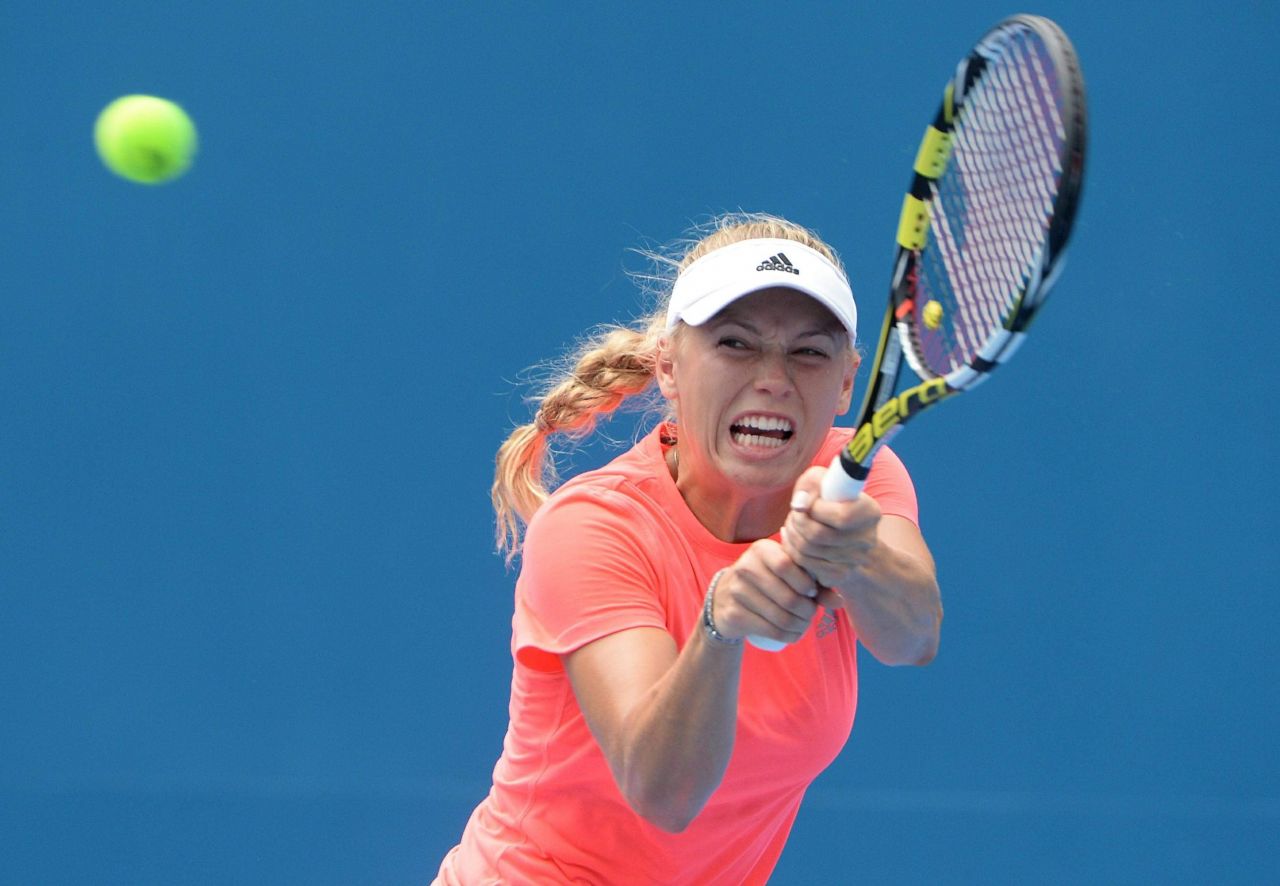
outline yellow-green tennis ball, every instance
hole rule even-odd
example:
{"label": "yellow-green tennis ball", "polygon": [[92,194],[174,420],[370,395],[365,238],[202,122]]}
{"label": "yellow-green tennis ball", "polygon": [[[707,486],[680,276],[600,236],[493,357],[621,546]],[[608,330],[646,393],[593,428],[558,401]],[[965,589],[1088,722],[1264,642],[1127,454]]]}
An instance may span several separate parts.
{"label": "yellow-green tennis ball", "polygon": [[183,109],[169,100],[148,95],[126,95],[108,104],[98,116],[94,130],[95,143],[101,159],[110,170],[127,179],[140,183],[157,184],[169,181],[183,174],[190,166],[197,148],[197,134],[194,124]]}
{"label": "yellow-green tennis ball", "polygon": [[925,326],[930,330],[935,330],[940,326],[943,316],[943,308],[939,301],[930,299],[924,306],[922,315]]}

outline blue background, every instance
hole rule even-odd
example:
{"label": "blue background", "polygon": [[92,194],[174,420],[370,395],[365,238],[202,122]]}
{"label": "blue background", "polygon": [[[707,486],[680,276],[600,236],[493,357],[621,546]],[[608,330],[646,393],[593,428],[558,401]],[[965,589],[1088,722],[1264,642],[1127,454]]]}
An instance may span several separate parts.
{"label": "blue background", "polygon": [[[597,322],[630,319],[644,306],[626,272],[644,268],[629,248],[674,239],[691,223],[736,207],[778,213],[814,227],[842,253],[864,306],[880,304],[887,286],[892,234],[915,147],[955,61],[990,24],[1019,9],[989,2],[901,4],[278,3],[11,3],[0,26],[0,239],[0,881],[7,883],[425,883],[486,790],[505,726],[512,577],[493,553],[488,493],[494,450],[525,410],[519,378]],[[1264,219],[1279,197],[1274,169],[1277,3],[1044,2],[1077,44],[1090,90],[1090,168],[1070,265],[1017,367],[900,437],[940,569],[947,614],[940,657],[929,669],[885,669],[863,655],[861,711],[846,752],[812,789],[773,882],[1239,882],[1276,878],[1280,812],[1274,431],[1272,335],[1280,320],[1274,247]],[[130,91],[167,95],[189,108],[203,138],[196,167],[180,182],[152,189],[112,177],[93,154],[90,129],[101,106]]]}

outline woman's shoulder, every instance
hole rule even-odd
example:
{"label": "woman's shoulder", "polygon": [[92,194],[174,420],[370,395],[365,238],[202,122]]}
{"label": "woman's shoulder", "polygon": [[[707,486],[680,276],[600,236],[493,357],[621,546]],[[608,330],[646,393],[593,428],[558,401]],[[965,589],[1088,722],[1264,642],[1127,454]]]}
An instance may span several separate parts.
{"label": "woman's shoulder", "polygon": [[606,464],[574,476],[551,493],[549,502],[566,499],[599,497],[608,498],[613,494],[634,497],[650,498],[664,494],[667,486],[675,487],[669,481],[670,477],[665,464],[660,429],[654,429]]}
{"label": "woman's shoulder", "polygon": [[666,469],[661,450],[661,441],[654,431],[642,438],[631,447],[603,466],[578,474],[565,482],[551,493],[548,499],[535,513],[528,529],[533,532],[536,524],[555,523],[560,531],[576,522],[589,521],[598,524],[622,521],[631,526],[640,514],[659,512],[665,507],[662,500],[666,492],[663,482]]}

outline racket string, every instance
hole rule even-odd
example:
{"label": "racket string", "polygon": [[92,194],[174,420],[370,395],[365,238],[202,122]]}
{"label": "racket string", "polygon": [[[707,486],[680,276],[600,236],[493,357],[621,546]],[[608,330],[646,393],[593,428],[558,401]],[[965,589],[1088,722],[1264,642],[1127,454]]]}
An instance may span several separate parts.
{"label": "racket string", "polygon": [[931,206],[931,245],[922,256],[917,312],[931,300],[941,303],[943,321],[934,330],[913,323],[921,356],[933,374],[942,375],[972,360],[996,332],[1003,329],[1034,263],[1051,215],[1061,172],[1059,157],[1065,129],[1057,98],[1057,85],[1043,57],[1040,41],[1013,35],[1012,44],[993,56],[984,74],[967,91],[955,130],[951,165],[934,185]]}

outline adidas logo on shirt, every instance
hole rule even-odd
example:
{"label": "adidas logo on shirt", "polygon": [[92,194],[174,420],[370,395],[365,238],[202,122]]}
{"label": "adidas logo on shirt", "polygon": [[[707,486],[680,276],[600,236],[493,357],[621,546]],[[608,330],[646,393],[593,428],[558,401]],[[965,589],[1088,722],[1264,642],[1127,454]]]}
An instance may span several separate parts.
{"label": "adidas logo on shirt", "polygon": [[757,271],[779,271],[799,275],[799,270],[793,266],[784,253],[779,253],[766,259],[757,267]]}

